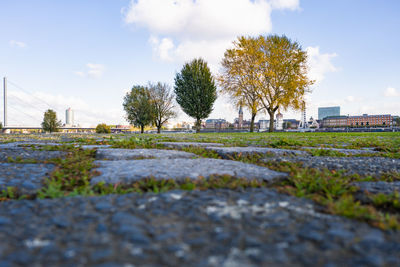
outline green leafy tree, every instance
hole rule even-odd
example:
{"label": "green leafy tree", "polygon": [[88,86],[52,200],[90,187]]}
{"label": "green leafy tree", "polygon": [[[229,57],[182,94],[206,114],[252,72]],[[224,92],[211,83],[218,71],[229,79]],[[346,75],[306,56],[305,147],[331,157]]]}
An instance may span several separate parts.
{"label": "green leafy tree", "polygon": [[1,121],[0,123],[0,129],[4,128],[3,127],[3,125]]}
{"label": "green leafy tree", "polygon": [[126,94],[124,98],[123,106],[126,113],[126,119],[132,124],[137,127],[140,127],[142,134],[144,131],[144,127],[151,124],[154,120],[154,107],[151,100],[150,91],[147,87],[136,85],[131,90],[131,91]]}
{"label": "green leafy tree", "polygon": [[98,124],[96,127],[96,133],[111,133],[111,127],[106,125],[105,123],[101,123],[103,124]]}
{"label": "green leafy tree", "polygon": [[56,112],[50,109],[49,109],[44,113],[44,117],[43,121],[41,125],[44,131],[49,132],[58,132],[60,127],[62,126],[61,121],[57,120],[57,117]]}
{"label": "green leafy tree", "polygon": [[170,88],[167,84],[158,82],[157,84],[149,84],[151,100],[153,105],[154,111],[154,123],[157,128],[157,131],[159,134],[164,123],[165,123],[170,119],[176,117],[177,113],[174,110],[175,106],[174,105],[174,96],[171,92]]}
{"label": "green leafy tree", "polygon": [[203,59],[193,59],[190,63],[186,63],[183,67],[180,73],[176,73],[174,91],[176,96],[176,100],[186,114],[196,119],[196,132],[200,132],[201,120],[208,117],[213,109],[213,105],[217,97],[215,81],[207,64]]}

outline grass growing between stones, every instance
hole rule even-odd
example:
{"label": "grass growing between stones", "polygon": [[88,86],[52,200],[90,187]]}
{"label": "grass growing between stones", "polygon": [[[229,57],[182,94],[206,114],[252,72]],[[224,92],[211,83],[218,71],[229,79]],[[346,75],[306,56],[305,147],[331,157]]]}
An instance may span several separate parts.
{"label": "grass growing between stones", "polygon": [[[358,189],[352,185],[353,182],[378,180],[379,179],[370,176],[366,177],[361,177],[357,174],[351,175],[346,175],[342,170],[319,170],[311,168],[303,167],[301,163],[265,161],[260,160],[265,159],[265,155],[253,154],[233,154],[229,159],[262,166],[277,171],[289,173],[289,179],[273,186],[279,192],[310,199],[323,206],[325,212],[367,222],[372,225],[384,229],[391,229],[400,230],[400,217],[398,205],[400,199],[398,195],[390,196],[371,196],[372,200],[367,203],[363,203],[355,197]],[[189,152],[194,153],[202,157],[221,158],[216,152],[198,148],[190,147],[182,150]],[[382,175],[379,180],[394,181],[400,180],[400,173],[387,173]]]}
{"label": "grass growing between stones", "polygon": [[398,211],[394,212],[389,212],[376,202],[370,204],[362,203],[354,197],[358,189],[352,183],[358,181],[364,181],[375,179],[371,177],[361,177],[357,175],[347,176],[342,171],[326,170],[318,170],[311,168],[304,168],[299,164],[288,162],[281,163],[271,162],[263,163],[257,163],[277,171],[289,172],[290,176],[288,180],[283,182],[275,187],[278,191],[299,197],[309,198],[325,207],[325,211],[329,213],[367,222],[382,229],[391,229],[400,230],[400,217]]}
{"label": "grass growing between stones", "polygon": [[94,186],[95,191],[99,194],[104,194],[117,193],[121,194],[133,192],[138,193],[161,193],[173,190],[185,190],[189,191],[194,190],[199,190],[218,189],[222,188],[236,190],[248,188],[257,188],[266,187],[266,183],[258,180],[250,180],[242,178],[240,179],[226,175],[220,176],[213,176],[206,179],[204,178],[200,178],[196,180],[186,179],[179,181],[172,179],[164,179],[160,180],[153,177],[142,179],[129,185],[105,185],[104,183],[100,183]]}

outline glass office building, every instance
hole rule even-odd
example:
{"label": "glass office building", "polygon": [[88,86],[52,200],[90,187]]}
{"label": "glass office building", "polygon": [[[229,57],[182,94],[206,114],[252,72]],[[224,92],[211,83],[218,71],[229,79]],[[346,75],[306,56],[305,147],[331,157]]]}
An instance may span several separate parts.
{"label": "glass office building", "polygon": [[334,106],[336,107],[322,107],[318,108],[318,120],[322,120],[327,117],[334,116],[340,116],[340,107],[338,106]]}

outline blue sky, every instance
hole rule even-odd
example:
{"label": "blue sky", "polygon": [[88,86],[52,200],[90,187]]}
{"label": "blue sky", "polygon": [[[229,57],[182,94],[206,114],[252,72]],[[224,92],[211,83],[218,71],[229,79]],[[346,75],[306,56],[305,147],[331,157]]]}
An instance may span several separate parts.
{"label": "blue sky", "polygon": [[[317,116],[317,106],[341,105],[342,114],[356,115],[361,113],[378,114],[385,113],[400,114],[400,54],[398,48],[400,41],[400,2],[396,0],[373,1],[369,0],[302,1],[292,0],[198,0],[194,2],[190,0],[141,0],[132,2],[128,0],[87,0],[53,1],[3,0],[0,21],[0,76],[6,76],[14,84],[9,84],[9,125],[38,125],[46,108],[51,107],[57,110],[60,119],[65,120],[65,109],[71,106],[75,111],[75,120],[82,125],[95,125],[100,122],[126,124],[122,107],[122,98],[132,85],[160,81],[173,85],[174,76],[185,61],[200,56],[208,61],[214,73],[218,73],[219,63],[224,51],[238,35],[283,34],[299,42],[310,54],[310,75],[318,81],[313,87],[313,93],[308,96],[308,116]],[[236,110],[225,97],[220,97],[216,103],[211,118],[225,118],[231,121],[237,116]],[[300,119],[300,112],[286,111],[284,117]],[[181,111],[178,120],[191,120]],[[17,88],[14,83],[26,90],[29,94]],[[267,116],[260,113],[259,119]]]}

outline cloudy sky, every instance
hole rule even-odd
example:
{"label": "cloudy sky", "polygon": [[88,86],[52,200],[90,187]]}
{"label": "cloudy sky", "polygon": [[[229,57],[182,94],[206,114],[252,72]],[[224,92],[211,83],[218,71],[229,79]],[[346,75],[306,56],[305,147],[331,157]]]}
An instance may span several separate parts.
{"label": "cloudy sky", "polygon": [[[197,57],[202,57],[208,61],[213,73],[218,73],[223,53],[239,35],[284,34],[293,40],[298,41],[309,54],[310,76],[317,81],[308,97],[308,116],[317,117],[317,106],[341,105],[341,114],[400,114],[400,54],[398,48],[400,41],[400,0],[338,0],[332,1],[304,0],[85,0],[54,1],[50,0],[2,0],[0,22],[0,77],[8,76],[9,125],[40,125],[44,110],[51,108],[56,110],[60,119],[65,120],[65,109],[72,107],[75,111],[75,120],[83,126],[95,125],[100,122],[126,124],[122,107],[123,96],[133,85],[159,81],[169,83],[172,87],[175,74],[181,69],[183,63]],[[238,115],[227,98],[219,97],[210,118],[224,118],[231,121]],[[300,119],[300,113],[289,110],[283,113],[285,118]],[[181,110],[178,120],[190,120]],[[267,116],[260,113],[259,119]]]}

